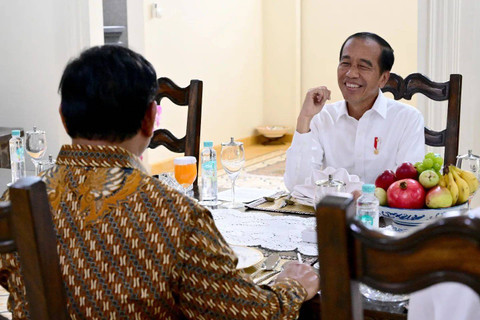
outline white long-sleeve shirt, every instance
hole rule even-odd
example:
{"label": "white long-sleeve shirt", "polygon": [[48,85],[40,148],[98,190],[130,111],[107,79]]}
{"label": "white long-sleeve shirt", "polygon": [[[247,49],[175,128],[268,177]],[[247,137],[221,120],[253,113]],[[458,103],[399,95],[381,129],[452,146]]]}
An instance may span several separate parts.
{"label": "white long-sleeve shirt", "polygon": [[467,286],[459,283],[449,282],[438,284],[416,292],[412,293],[409,304],[408,320],[478,320],[480,317],[480,299],[477,293]]}
{"label": "white long-sleeve shirt", "polygon": [[314,116],[310,125],[311,131],[303,134],[295,132],[291,147],[287,151],[286,169],[284,179],[286,187],[292,192],[294,186],[304,184],[306,179],[310,177],[313,170],[320,170],[325,167],[344,168],[351,174],[358,175],[364,183],[374,183],[377,176],[387,169],[395,170],[402,163],[408,161],[413,163],[423,160],[425,152],[424,121],[423,116],[416,108],[388,98],[379,90],[379,94],[373,106],[358,120],[348,115],[346,102],[342,101],[325,105],[320,113]]}

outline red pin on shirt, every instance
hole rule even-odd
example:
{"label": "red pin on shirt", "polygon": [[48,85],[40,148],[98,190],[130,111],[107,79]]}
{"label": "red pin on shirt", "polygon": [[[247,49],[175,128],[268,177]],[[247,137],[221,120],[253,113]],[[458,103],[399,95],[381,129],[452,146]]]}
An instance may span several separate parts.
{"label": "red pin on shirt", "polygon": [[374,139],[374,154],[377,154],[375,155],[379,154],[378,146],[379,144],[379,139],[380,138],[376,137]]}

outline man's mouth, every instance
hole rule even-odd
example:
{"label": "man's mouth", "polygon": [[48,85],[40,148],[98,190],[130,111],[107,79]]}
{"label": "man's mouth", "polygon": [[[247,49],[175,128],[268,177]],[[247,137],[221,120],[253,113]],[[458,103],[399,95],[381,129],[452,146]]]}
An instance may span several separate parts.
{"label": "man's mouth", "polygon": [[352,83],[348,83],[349,82],[345,83],[345,84],[347,88],[351,88],[353,89],[361,87],[360,85]]}

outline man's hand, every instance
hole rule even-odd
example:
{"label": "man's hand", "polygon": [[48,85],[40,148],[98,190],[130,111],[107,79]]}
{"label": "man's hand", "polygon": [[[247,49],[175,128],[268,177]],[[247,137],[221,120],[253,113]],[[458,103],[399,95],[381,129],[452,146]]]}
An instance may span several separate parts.
{"label": "man's hand", "polygon": [[291,261],[293,262],[286,263],[282,272],[277,276],[276,281],[287,278],[293,279],[297,281],[305,288],[307,292],[307,296],[306,300],[310,300],[320,289],[319,276],[314,270],[314,268],[306,264],[300,263],[296,261]]}
{"label": "man's hand", "polygon": [[362,195],[362,192],[359,190],[355,190],[351,192],[353,193],[352,194],[355,202],[359,199],[358,198]]}
{"label": "man's hand", "polygon": [[329,100],[331,92],[328,88],[324,86],[314,88],[310,89],[307,93],[299,116],[297,120],[297,126],[296,130],[300,133],[306,133],[310,131],[310,124],[311,120],[315,115],[321,111],[327,100]]}

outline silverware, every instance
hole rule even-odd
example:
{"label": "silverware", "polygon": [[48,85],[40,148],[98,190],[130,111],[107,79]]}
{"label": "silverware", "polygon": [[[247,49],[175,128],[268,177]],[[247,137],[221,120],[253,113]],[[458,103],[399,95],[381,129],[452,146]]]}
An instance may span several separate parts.
{"label": "silverware", "polygon": [[271,196],[267,196],[263,197],[267,202],[274,202],[274,201],[283,197],[289,194],[285,192],[280,192]]}
{"label": "silverware", "polygon": [[254,280],[255,285],[256,284],[259,284],[266,281],[266,280],[271,278],[280,273],[282,271],[278,270],[275,270],[262,276]]}
{"label": "silverware", "polygon": [[287,206],[288,205],[294,205],[295,203],[292,199],[291,201],[292,196],[291,194],[286,198],[285,198],[283,202],[280,206],[279,208],[283,208]]}
{"label": "silverware", "polygon": [[269,256],[269,258],[268,256],[262,264],[260,268],[251,275],[251,278],[254,279],[256,275],[263,271],[270,271],[275,269],[275,268],[278,264],[280,260],[280,256],[276,253],[274,253]]}
{"label": "silverware", "polygon": [[303,260],[301,255],[297,250],[297,258],[299,263],[303,263]]}

